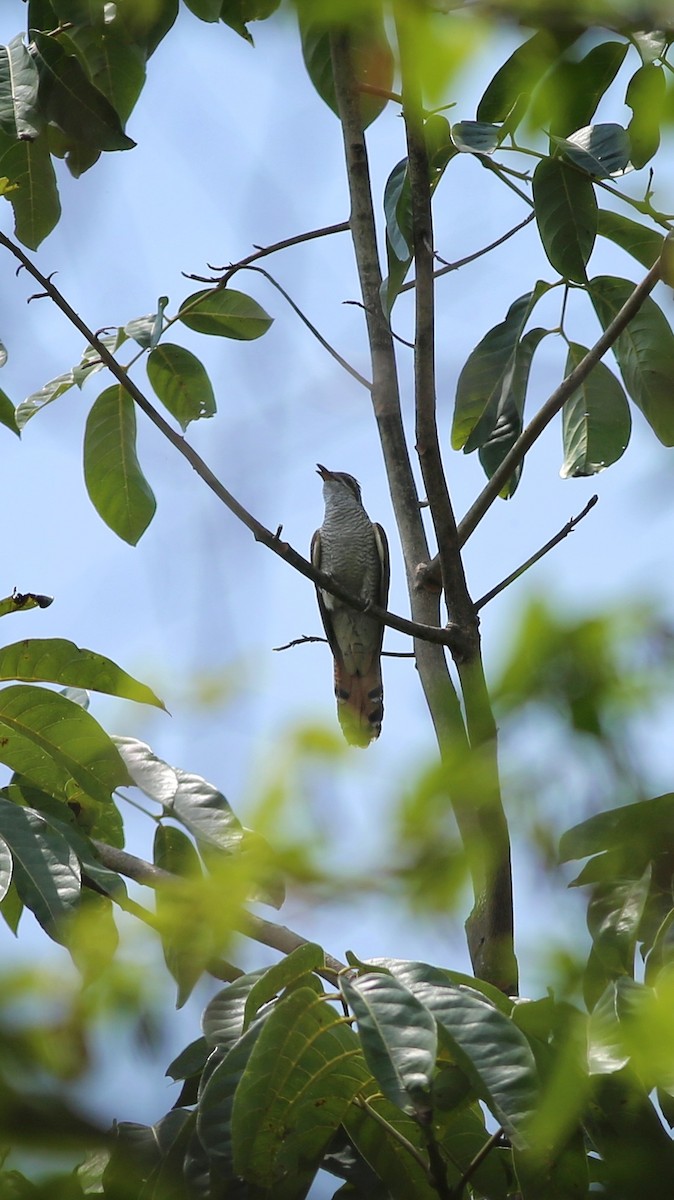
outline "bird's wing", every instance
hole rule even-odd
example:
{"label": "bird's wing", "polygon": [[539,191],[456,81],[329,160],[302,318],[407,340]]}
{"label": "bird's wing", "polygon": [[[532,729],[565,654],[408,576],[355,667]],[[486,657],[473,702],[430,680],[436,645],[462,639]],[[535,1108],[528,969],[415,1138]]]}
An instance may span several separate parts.
{"label": "bird's wing", "polygon": [[[316,592],[319,610],[328,643],[335,659],[342,662],[342,654],[336,639],[331,615],[325,604],[321,588],[316,585]],[[310,559],[313,566],[318,570],[322,570],[322,554],[320,529],[317,529],[312,537],[310,553]]]}
{"label": "bird's wing", "polygon": [[[384,529],[379,523],[373,523],[373,528],[380,566],[380,575],[377,602],[381,608],[387,609],[388,599],[390,579],[390,560],[388,542]],[[381,654],[381,649],[385,627],[382,625],[378,653]]]}

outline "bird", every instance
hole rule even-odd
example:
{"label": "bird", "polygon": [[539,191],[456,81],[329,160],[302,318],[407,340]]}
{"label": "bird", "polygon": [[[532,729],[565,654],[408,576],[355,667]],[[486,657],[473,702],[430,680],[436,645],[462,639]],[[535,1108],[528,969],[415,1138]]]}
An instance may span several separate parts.
{"label": "bird", "polygon": [[[383,608],[387,606],[390,573],[388,542],[382,526],[372,522],[362,504],[360,484],[351,474],[331,470],[317,463],[317,472],[322,479],[325,514],[322,526],[314,533],[311,544],[311,562],[349,592]],[[334,658],[334,679],[338,718],[345,738],[352,745],[365,748],[380,735],[383,714],[383,694],[381,670],[381,658],[384,627],[381,621],[365,612],[359,612],[317,585],[318,606],[328,642]]]}

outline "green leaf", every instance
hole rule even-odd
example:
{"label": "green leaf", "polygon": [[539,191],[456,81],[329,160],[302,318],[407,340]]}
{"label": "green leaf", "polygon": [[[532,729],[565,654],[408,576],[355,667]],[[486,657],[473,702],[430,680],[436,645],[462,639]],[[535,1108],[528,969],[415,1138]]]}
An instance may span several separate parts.
{"label": "green leaf", "polygon": [[269,1014],[251,1051],[248,1067],[236,1088],[232,1116],[232,1131],[235,1171],[258,1187],[274,1188],[275,1200],[303,1197],[332,1136],[367,1077],[355,1035],[345,1026],[343,1018],[310,988],[299,988],[280,1001]]}
{"label": "green leaf", "polygon": [[411,971],[399,970],[398,977],[437,1020],[451,1047],[456,1062],[468,1077],[475,1091],[506,1130],[514,1145],[520,1147],[526,1146],[526,1129],[538,1101],[539,1083],[536,1065],[528,1040],[512,1021],[475,989],[449,983],[430,983],[418,977],[418,964],[409,964]]}
{"label": "green leaf", "polygon": [[58,223],[61,209],[46,133],[44,132],[33,141],[19,141],[10,146],[0,157],[0,176],[6,176],[15,188],[5,195],[13,207],[15,233],[18,240],[34,251]]}
{"label": "green leaf", "polygon": [[249,990],[245,1003],[243,1027],[245,1030],[256,1017],[260,1008],[286,989],[291,987],[310,973],[325,967],[325,953],[318,944],[308,943],[297,947],[277,963],[265,971]]}
{"label": "green leaf", "polygon": [[[523,415],[529,376],[535,350],[549,331],[538,327],[524,334],[516,349],[514,367],[509,379],[509,386],[502,391],[495,409],[492,428],[479,447],[479,460],[488,478],[492,476],[517,440],[523,429]],[[507,499],[513,496],[517,488],[523,467],[521,462],[500,493],[501,497]],[[476,427],[474,440],[484,437]],[[484,419],[488,416],[485,410]]]}
{"label": "green leaf", "polygon": [[668,1200],[671,1193],[671,1180],[674,1176],[674,1146],[642,1085],[627,1070],[595,1078],[592,1097],[584,1115],[584,1123],[592,1143],[601,1159],[605,1195],[626,1200],[639,1200],[647,1195],[650,1200]]}
{"label": "green leaf", "polygon": [[53,597],[43,595],[35,593],[19,593],[15,590],[10,596],[0,599],[0,617],[16,612],[29,610],[37,607],[43,609],[49,607],[53,602]]}
{"label": "green leaf", "polygon": [[600,209],[598,213],[598,233],[614,242],[633,257],[645,267],[650,268],[659,257],[663,249],[663,234],[659,232],[610,210]]}
{"label": "green leaf", "polygon": [[66,639],[53,638],[49,639],[28,639],[0,648],[0,681],[14,679],[30,682],[44,681],[101,692],[165,709],[164,705],[149,688],[129,675],[110,659],[87,649],[83,649]]}
{"label": "green leaf", "polygon": [[661,57],[666,50],[669,42],[668,34],[654,30],[649,31],[630,33],[630,39],[637,48],[644,63],[650,63]]}
{"label": "green leaf", "polygon": [[21,808],[0,797],[0,834],[10,848],[14,865],[14,880],[20,899],[34,914],[49,936],[58,940],[58,923],[73,912],[80,895],[80,875],[77,860],[64,838],[49,826],[41,815],[29,809]]}
{"label": "green leaf", "polygon": [[352,982],[345,976],[340,976],[339,983],[341,992],[356,1018],[365,1060],[385,1096],[401,1110],[422,1118],[430,1113],[430,1087],[437,1056],[437,1028],[434,1018],[414,995],[395,978],[382,973],[369,973]]}
{"label": "green leaf", "polygon": [[214,23],[219,21],[222,7],[222,0],[184,0],[187,8],[202,21],[207,22]]}
{"label": "green leaf", "polygon": [[532,184],[537,225],[547,257],[554,269],[566,279],[581,283],[586,281],[586,266],[594,245],[597,229],[597,203],[592,181],[556,158],[540,160],[534,173]]}
{"label": "green leaf", "polygon": [[411,205],[411,198],[406,157],[394,167],[387,180],[384,192],[384,211],[386,219],[386,231],[390,246],[397,259],[403,262],[411,257],[413,237]]}
{"label": "green leaf", "polygon": [[[674,406],[672,402],[672,380],[674,376],[674,335],[662,311],[651,297],[647,297],[625,330],[618,337],[612,347],[628,394],[641,410],[659,440],[666,446],[674,446]],[[605,330],[635,288],[631,281],[611,276],[600,276],[590,281],[589,288],[590,297],[602,326]]]}
{"label": "green leaf", "polygon": [[209,1162],[222,1177],[231,1179],[234,1175],[233,1164],[232,1117],[235,1095],[244,1075],[249,1073],[249,1061],[264,1024],[260,1021],[254,1024],[245,1035],[237,1039],[222,1059],[218,1061],[220,1055],[217,1051],[207,1063],[202,1079],[198,1101],[197,1120],[197,1131],[200,1142],[208,1154]]}
{"label": "green leaf", "polygon": [[[202,1029],[209,1048],[229,1049],[243,1036],[246,1005],[249,994],[256,984],[266,973],[266,968],[260,968],[237,979],[217,993],[209,1002],[202,1015]],[[257,1023],[261,1023],[259,1016]]]}
{"label": "green leaf", "polygon": [[8,893],[12,881],[13,867],[13,861],[11,852],[7,843],[3,837],[0,837],[0,903],[4,900]]}
{"label": "green leaf", "polygon": [[553,137],[552,141],[558,146],[565,159],[584,172],[594,178],[602,179],[623,173],[630,161],[631,147],[629,136],[623,127],[614,123],[604,123],[580,128],[566,138]]}
{"label": "green leaf", "polygon": [[122,122],[126,121],[133,109],[145,82],[146,51],[141,45],[130,43],[125,39],[112,20],[96,26],[85,24],[69,28],[67,34],[61,34],[59,39],[64,46],[71,45],[83,64],[92,84],[110,101]]}
{"label": "green leaf", "polygon": [[33,393],[20,403],[16,410],[16,420],[19,430],[23,429],[27,423],[34,415],[75,385],[74,373],[70,371],[54,378],[46,383],[39,391]]}
{"label": "green leaf", "polygon": [[182,303],[179,313],[180,320],[188,327],[200,333],[242,340],[254,340],[266,333],[273,320],[257,302],[250,297],[236,290],[220,288],[209,288],[193,294]]}
{"label": "green leaf", "polygon": [[104,151],[132,149],[135,143],[124,133],[118,114],[107,98],[91,83],[77,58],[66,53],[57,38],[35,31],[34,38],[40,83],[40,101],[48,117],[67,134],[97,150]]}
{"label": "green leaf", "polygon": [[126,766],[133,785],[142,790],[148,797],[165,806],[170,805],[178,787],[178,779],[176,770],[154,754],[150,747],[134,738],[124,737],[113,737],[114,742]]}
{"label": "green leaf", "polygon": [[142,48],[149,59],[159,44],[170,30],[178,16],[179,0],[154,0],[140,4],[137,0],[115,0],[115,9],[113,14],[112,29],[124,41]]}
{"label": "green leaf", "polygon": [[136,544],[151,521],[156,509],[155,497],[141,470],[136,453],[136,419],[134,402],[124,388],[116,384],[108,388],[97,398],[87,418],[84,442],[84,471],[87,490],[94,507],[105,522],[119,537],[132,545]]}
{"label": "green leaf", "polygon": [[181,346],[170,343],[162,343],[151,351],[147,363],[148,376],[155,393],[167,409],[176,419],[184,432],[192,421],[213,416],[216,411],[216,402],[211,383],[205,368],[199,359],[189,351]]}
{"label": "green leaf", "polygon": [[634,112],[627,129],[631,144],[631,152],[630,161],[636,169],[642,168],[656,153],[660,144],[660,125],[663,117],[666,95],[666,86],[664,67],[651,64],[642,65],[632,77],[627,88],[625,102]]}
{"label": "green leaf", "polygon": [[165,1075],[175,1081],[181,1081],[201,1074],[210,1053],[210,1049],[203,1034],[190,1043],[175,1057],[166,1069]]}
{"label": "green leaf", "polygon": [[574,38],[575,34],[544,29],[539,31],[517,48],[498,70],[483,94],[477,106],[477,117],[480,122],[500,122],[505,120],[517,104],[522,111],[535,85],[558,57],[560,53]]}
{"label": "green leaf", "polygon": [[165,804],[166,811],[184,826],[200,842],[230,853],[237,851],[240,847],[244,832],[224,795],[214,786],[201,777],[176,768],[177,788],[170,801]]}
{"label": "green leaf", "polygon": [[561,61],[543,84],[540,98],[549,111],[541,111],[541,104],[537,105],[537,118],[552,134],[566,136],[574,131],[590,124],[600,101],[617,75],[629,48],[627,42],[609,41],[595,46],[577,62]]}
{"label": "green leaf", "polygon": [[649,893],[651,881],[650,863],[638,879],[624,879],[598,885],[595,889],[588,908],[587,920],[595,951],[606,969],[614,975],[634,975],[634,957],[637,935]]}
{"label": "green leaf", "polygon": [[515,364],[516,351],[526,324],[537,301],[550,286],[539,281],[534,290],[520,297],[510,306],[505,320],[488,331],[469,356],[460,374],[457,385],[451,442],[454,449],[465,447],[465,453],[478,447],[480,442],[470,437],[485,413],[485,419],[480,434],[486,439],[493,428],[500,397],[510,388]]}
{"label": "green leaf", "polygon": [[108,806],[114,789],[129,782],[127,771],[112,741],[92,716],[60,694],[31,685],[9,685],[0,691],[0,760],[42,790],[72,802],[78,800],[80,792]]}
{"label": "green leaf", "polygon": [[374,966],[386,969],[403,983],[409,990],[414,991],[414,985],[421,983],[442,986],[449,985],[469,987],[472,991],[479,991],[489,1002],[506,1016],[511,1016],[514,1007],[513,1000],[505,995],[502,991],[489,983],[457,971],[437,967],[420,961],[383,958],[376,958],[371,961]]}
{"label": "green leaf", "polygon": [[501,128],[496,125],[481,121],[463,121],[452,124],[451,131],[452,140],[458,151],[475,154],[491,155],[501,142],[503,134]]}
{"label": "green leaf", "polygon": [[0,388],[0,423],[18,436],[20,436],[20,430],[17,423],[15,407],[4,391]]}
{"label": "green leaf", "polygon": [[[394,61],[381,18],[372,5],[359,19],[353,20],[349,30],[351,55],[357,83],[375,86],[385,92],[390,91],[393,83]],[[300,27],[303,58],[308,75],[317,93],[334,113],[338,113],[332,68],[330,39],[334,26],[313,20],[311,5],[299,5]],[[362,127],[367,128],[386,107],[387,96],[361,93],[360,100]]]}
{"label": "green leaf", "polygon": [[33,140],[39,133],[43,123],[38,106],[38,73],[33,59],[24,44],[22,35],[17,35],[7,46],[0,46],[0,128],[11,137],[18,140]]}
{"label": "green leaf", "polygon": [[12,881],[5,899],[0,903],[0,914],[8,927],[16,937],[19,924],[25,907],[19,895],[15,885]]}
{"label": "green leaf", "polygon": [[[618,460],[625,451],[631,432],[631,417],[627,399],[619,382],[614,375],[602,362],[598,362],[585,380],[564,405],[562,412],[562,428],[564,460],[560,473],[562,478],[590,476],[597,473]],[[569,375],[588,353],[587,347],[572,342],[569,346],[564,376]]]}
{"label": "green leaf", "polygon": [[247,22],[266,19],[278,9],[280,0],[222,0],[220,16],[220,20],[231,28],[252,45],[254,40],[247,27]]}
{"label": "green leaf", "polygon": [[[158,890],[156,897],[157,914],[160,919],[160,931],[165,963],[178,987],[176,1006],[179,1010],[186,1003],[196,984],[216,955],[212,933],[208,927],[195,930],[191,923],[186,924],[174,920],[174,912],[170,897]],[[181,830],[161,824],[156,827],[152,862],[157,867],[184,878],[199,878],[202,873],[199,857],[193,844]]]}
{"label": "green leaf", "polygon": [[651,799],[598,813],[573,827],[562,836],[559,849],[560,861],[564,862],[589,856],[604,851],[628,846],[635,857],[657,851],[674,840],[674,793],[669,793]]}
{"label": "green leaf", "polygon": [[[345,1114],[342,1124],[350,1140],[387,1189],[384,1196],[399,1200],[437,1200],[438,1192],[431,1184],[422,1164],[426,1159],[419,1122],[398,1109],[381,1094],[375,1082],[363,1086],[361,1096],[367,1101],[368,1109],[352,1104]],[[447,1170],[448,1182],[454,1176],[457,1185],[460,1177],[449,1160]],[[409,1152],[407,1144],[414,1146],[421,1158],[421,1162]]]}

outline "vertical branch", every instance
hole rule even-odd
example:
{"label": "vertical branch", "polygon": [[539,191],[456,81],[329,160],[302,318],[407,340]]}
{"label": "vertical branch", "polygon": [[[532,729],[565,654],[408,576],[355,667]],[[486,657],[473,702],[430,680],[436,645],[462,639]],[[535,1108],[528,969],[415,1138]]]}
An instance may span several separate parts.
{"label": "vertical branch", "polygon": [[[411,609],[415,619],[428,624],[439,624],[439,597],[419,584],[419,568],[428,562],[428,549],[402,421],[393,339],[380,302],[381,275],[367,153],[362,127],[359,93],[352,66],[348,33],[336,30],[331,37],[333,76],[343,136],[351,206],[351,229],[366,317],[372,364],[372,397],[405,563]],[[474,788],[462,786],[461,779],[469,745],[461,709],[441,647],[416,641],[415,650],[417,666],[442,755],[448,798],[452,804],[472,873],[475,905],[467,926],[474,969],[479,974],[507,990],[514,990],[516,971],[512,949],[512,909],[510,901],[509,859],[503,852],[502,808],[492,803],[476,805]],[[436,513],[451,586],[463,597],[465,628],[476,630],[476,620],[465,585],[454,523],[434,431],[424,463],[429,472],[428,489],[436,497],[441,479],[444,493]],[[431,421],[434,430],[434,401],[433,354],[426,351],[433,340],[432,299],[430,310],[422,305],[418,333],[425,352],[422,360],[418,351],[419,387],[432,398]],[[508,904],[495,904],[495,872],[485,848],[485,821],[498,830],[499,864],[507,863],[506,879],[498,881],[501,901],[507,894]],[[416,269],[426,273],[431,259],[430,222],[427,218],[428,254],[420,254]],[[465,679],[480,678],[479,655],[477,672],[473,662],[464,664]],[[478,687],[465,688],[471,698],[469,706],[483,715],[491,710],[471,701]],[[422,438],[430,431],[428,406],[422,404]],[[473,715],[474,731],[481,724]],[[424,186],[428,190],[427,165]],[[487,843],[493,849],[495,836]]]}
{"label": "vertical branch", "polygon": [[[437,595],[418,586],[418,568],[428,562],[429,552],[402,421],[396,361],[391,331],[382,311],[380,299],[381,278],[367,153],[360,114],[360,98],[352,67],[348,34],[335,30],[331,39],[333,73],[342,129],[351,207],[350,225],[366,318],[372,365],[372,401],[379,432],[395,516],[403,550],[411,609],[418,619],[429,625],[439,625],[439,607]],[[418,670],[438,739],[442,742],[466,743],[465,730],[457,695],[452,686],[442,648],[415,641],[415,648]]]}
{"label": "vertical branch", "polygon": [[514,951],[512,887],[509,833],[501,800],[497,756],[496,728],[483,669],[477,614],[466,583],[456,523],[441,457],[436,418],[435,344],[433,233],[429,165],[424,135],[422,97],[418,79],[418,64],[409,56],[409,22],[414,19],[405,5],[398,5],[396,20],[402,81],[403,113],[406,131],[415,264],[415,389],[416,445],[439,550],[442,581],[450,619],[460,627],[465,647],[456,660],[463,696],[472,763],[468,770],[468,787],[475,810],[476,828],[470,827],[470,841],[466,847],[476,886],[476,904],[467,924],[469,946],[475,972],[511,993],[517,989],[517,967]]}

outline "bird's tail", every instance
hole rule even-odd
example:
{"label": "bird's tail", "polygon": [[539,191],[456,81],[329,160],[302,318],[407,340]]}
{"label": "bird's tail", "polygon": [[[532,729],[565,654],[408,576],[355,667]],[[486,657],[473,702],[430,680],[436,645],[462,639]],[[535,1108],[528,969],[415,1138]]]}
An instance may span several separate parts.
{"label": "bird's tail", "polygon": [[380,661],[377,656],[367,673],[349,674],[346,670],[344,664],[335,659],[335,693],[337,701],[338,718],[346,740],[352,745],[366,748],[371,741],[379,737],[383,716],[383,692]]}

